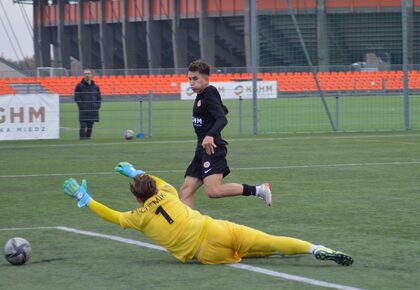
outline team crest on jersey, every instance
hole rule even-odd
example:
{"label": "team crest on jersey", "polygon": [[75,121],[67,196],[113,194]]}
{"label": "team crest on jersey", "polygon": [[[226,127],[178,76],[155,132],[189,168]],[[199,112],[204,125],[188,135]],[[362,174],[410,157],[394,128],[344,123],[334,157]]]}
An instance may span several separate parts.
{"label": "team crest on jersey", "polygon": [[211,162],[207,161],[203,163],[203,167],[205,168],[209,168],[210,167],[210,163]]}
{"label": "team crest on jersey", "polygon": [[197,107],[200,107],[201,105],[201,100],[198,100],[197,105]]}

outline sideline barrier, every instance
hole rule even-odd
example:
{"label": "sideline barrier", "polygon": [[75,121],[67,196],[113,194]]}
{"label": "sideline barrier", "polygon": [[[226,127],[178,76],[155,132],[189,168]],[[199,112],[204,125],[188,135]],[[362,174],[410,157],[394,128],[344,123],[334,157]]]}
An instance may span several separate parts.
{"label": "sideline barrier", "polygon": [[60,138],[60,119],[59,96],[56,94],[18,94],[16,95],[2,95],[0,98],[0,140],[19,140],[42,139],[56,139]]}

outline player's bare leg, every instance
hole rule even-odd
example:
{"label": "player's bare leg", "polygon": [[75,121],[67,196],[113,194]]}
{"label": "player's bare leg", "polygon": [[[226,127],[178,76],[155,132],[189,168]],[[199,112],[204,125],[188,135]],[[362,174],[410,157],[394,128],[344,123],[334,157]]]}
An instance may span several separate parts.
{"label": "player's bare leg", "polygon": [[238,183],[230,183],[222,184],[223,174],[214,174],[204,178],[203,183],[204,181],[204,190],[208,197],[213,198],[220,198],[230,196],[237,196],[243,194],[243,185]]}
{"label": "player's bare leg", "polygon": [[[204,178],[204,189],[208,197],[213,198],[219,198],[231,196],[246,195],[254,195],[264,200],[267,205],[271,206],[272,202],[271,192],[269,183],[265,183],[261,185],[257,186],[252,186],[236,183],[230,183],[222,184],[223,174],[214,174]],[[252,187],[254,191],[253,194],[245,194],[245,187],[247,187],[250,191]]]}
{"label": "player's bare leg", "polygon": [[189,176],[186,176],[182,185],[180,189],[180,197],[182,202],[192,208],[194,208],[194,194],[203,183],[203,181],[197,178]]}

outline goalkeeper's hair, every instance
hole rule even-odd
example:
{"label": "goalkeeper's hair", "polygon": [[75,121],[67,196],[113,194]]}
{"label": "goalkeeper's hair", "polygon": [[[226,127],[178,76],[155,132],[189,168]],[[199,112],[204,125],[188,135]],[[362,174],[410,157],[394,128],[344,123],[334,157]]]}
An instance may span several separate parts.
{"label": "goalkeeper's hair", "polygon": [[134,183],[130,183],[130,189],[134,196],[138,198],[144,203],[147,199],[151,197],[157,193],[156,181],[150,176],[146,174],[139,174],[133,179]]}
{"label": "goalkeeper's hair", "polygon": [[210,67],[207,63],[202,60],[196,60],[189,64],[188,71],[193,72],[198,72],[201,74],[203,74],[209,76],[210,74]]}

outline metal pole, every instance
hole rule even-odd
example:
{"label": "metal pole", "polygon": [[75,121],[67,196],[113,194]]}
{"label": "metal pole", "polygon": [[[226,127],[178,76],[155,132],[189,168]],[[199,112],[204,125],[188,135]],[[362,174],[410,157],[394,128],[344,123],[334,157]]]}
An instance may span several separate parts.
{"label": "metal pole", "polygon": [[142,98],[140,98],[139,103],[139,129],[138,134],[143,133],[143,102]]}
{"label": "metal pole", "polygon": [[251,51],[251,62],[252,80],[253,112],[253,134],[256,135],[258,134],[258,115],[257,92],[257,52],[257,23],[256,19],[257,14],[256,7],[256,0],[249,0],[250,10],[250,19]]}
{"label": "metal pole", "polygon": [[243,113],[242,106],[243,102],[242,101],[242,96],[239,96],[239,132],[242,137],[243,131],[243,125],[242,123],[243,119],[243,115],[242,111]]}
{"label": "metal pole", "polygon": [[386,92],[386,88],[385,90],[386,86],[386,81],[384,77],[382,77],[382,93],[385,93]]}
{"label": "metal pole", "polygon": [[153,93],[150,89],[149,91],[148,102],[148,136],[151,137],[152,137],[152,107]]}
{"label": "metal pole", "polygon": [[339,131],[340,126],[339,121],[339,96],[337,96],[339,95],[335,96],[335,102],[336,100],[335,104],[336,116],[335,125],[336,131]]}
{"label": "metal pole", "polygon": [[402,31],[403,63],[403,84],[404,106],[404,118],[405,130],[410,130],[409,121],[409,97],[408,74],[408,44],[407,13],[407,0],[402,0]]}

